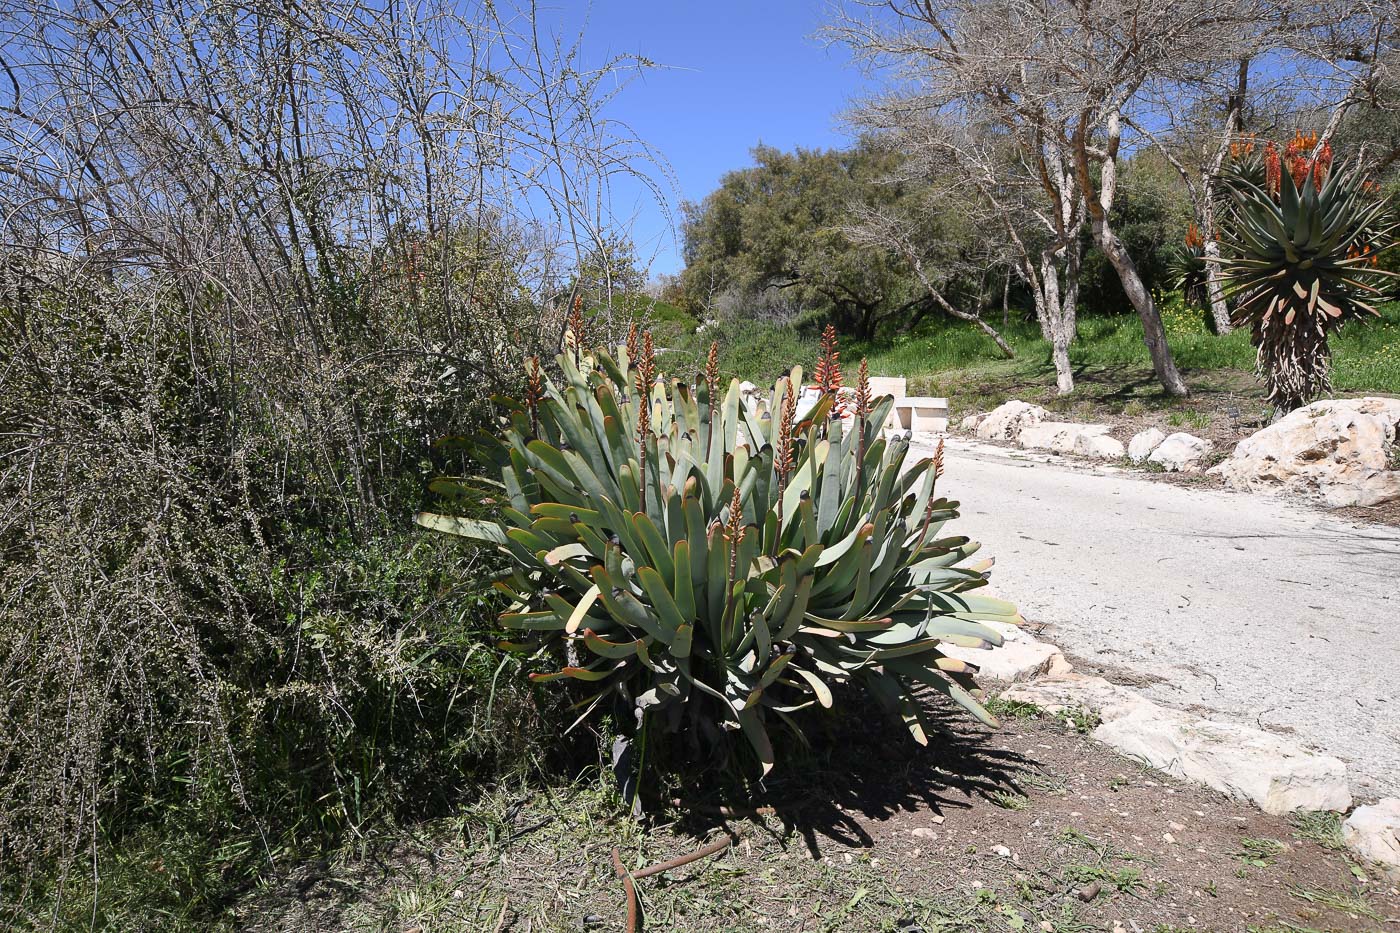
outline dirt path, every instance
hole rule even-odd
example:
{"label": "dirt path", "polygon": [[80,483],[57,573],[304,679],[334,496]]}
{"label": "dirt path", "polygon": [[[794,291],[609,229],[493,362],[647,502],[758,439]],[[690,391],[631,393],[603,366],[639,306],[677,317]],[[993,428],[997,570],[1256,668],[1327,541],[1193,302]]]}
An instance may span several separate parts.
{"label": "dirt path", "polygon": [[1094,470],[953,439],[949,445],[945,493],[964,502],[963,517],[953,528],[982,542],[986,553],[998,558],[992,585],[1069,653],[1122,679],[1139,679],[1152,699],[1182,708],[1202,706],[1236,720],[1296,737],[1347,762],[1359,799],[1400,792],[1400,529],[1343,523],[1305,505],[1277,499],[1168,484],[1130,473]]}

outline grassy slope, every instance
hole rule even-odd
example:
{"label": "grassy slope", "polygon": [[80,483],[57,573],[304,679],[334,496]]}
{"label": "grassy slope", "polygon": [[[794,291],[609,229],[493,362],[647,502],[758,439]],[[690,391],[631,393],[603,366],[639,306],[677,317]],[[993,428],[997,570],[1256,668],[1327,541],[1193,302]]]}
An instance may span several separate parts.
{"label": "grassy slope", "polygon": [[[1018,354],[1015,360],[1005,360],[985,336],[970,326],[939,321],[928,329],[866,346],[850,346],[844,356],[849,361],[866,354],[874,374],[908,376],[911,392],[966,395],[969,386],[990,400],[1004,389],[1020,386],[1054,388],[1048,343],[1040,337],[1037,324],[1013,321],[1002,332]],[[1079,338],[1070,350],[1077,375],[1089,383],[1105,382],[1110,374],[1122,382],[1121,400],[1163,401],[1151,374],[1150,362],[1135,315],[1081,320]],[[1178,300],[1165,303],[1164,318],[1176,360],[1193,384],[1224,385],[1244,395],[1263,395],[1252,376],[1254,352],[1243,330],[1219,338],[1208,332],[1200,315],[1183,309]],[[1333,340],[1335,390],[1340,394],[1375,392],[1400,395],[1400,305],[1387,305],[1383,319],[1347,329]]]}

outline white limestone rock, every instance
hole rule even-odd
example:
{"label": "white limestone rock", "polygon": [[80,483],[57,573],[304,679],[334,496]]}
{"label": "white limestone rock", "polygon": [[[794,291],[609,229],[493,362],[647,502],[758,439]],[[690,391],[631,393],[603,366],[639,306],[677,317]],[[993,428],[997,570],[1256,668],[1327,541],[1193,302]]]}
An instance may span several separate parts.
{"label": "white limestone rock", "polygon": [[1004,440],[1017,441],[1024,428],[1038,424],[1047,419],[1049,414],[1044,408],[1017,400],[1010,400],[985,415],[976,428],[978,437],[987,440]]}
{"label": "white limestone rock", "polygon": [[1393,468],[1400,423],[1400,398],[1371,397],[1358,399],[1322,400],[1295,411],[1240,442],[1231,457],[1213,469],[1231,488],[1266,493],[1289,491],[1318,496],[1332,506],[1374,505],[1400,497],[1400,470]]}
{"label": "white limestone rock", "polygon": [[1032,449],[1041,449],[1064,454],[1074,453],[1081,438],[1090,438],[1105,435],[1111,430],[1108,425],[1096,424],[1084,424],[1068,422],[1043,421],[1040,423],[1023,427],[1017,440],[1021,447]]}
{"label": "white limestone rock", "polygon": [[1126,449],[1122,442],[1106,434],[1080,434],[1076,439],[1073,452],[1080,456],[1111,460],[1120,460],[1126,455]]}
{"label": "white limestone rock", "polygon": [[1285,738],[1245,725],[1197,717],[1188,713],[1156,706],[1103,722],[1092,735],[1129,757],[1140,759],[1165,772],[1251,802],[1270,814],[1320,810],[1344,811],[1352,804],[1344,763],[1334,757],[1314,753]]}
{"label": "white limestone rock", "polygon": [[1101,721],[1092,737],[1157,769],[1249,801],[1269,813],[1278,814],[1301,810],[1345,810],[1352,803],[1343,762],[1333,757],[1316,754],[1287,739],[1247,726],[1206,718],[1163,707],[1130,690],[1097,677],[1074,673],[1013,686],[1001,694],[1004,699],[1031,703],[1053,713],[1082,708],[1098,715]]}
{"label": "white limestone rock", "polygon": [[1186,433],[1179,432],[1166,437],[1151,453],[1147,459],[1162,466],[1167,472],[1195,472],[1200,470],[1203,462],[1215,448],[1212,442]]}
{"label": "white limestone rock", "polygon": [[1344,843],[1355,852],[1380,868],[1393,880],[1400,881],[1400,798],[1386,798],[1373,805],[1358,807],[1342,824],[1342,834]]}
{"label": "white limestone rock", "polygon": [[1059,676],[1070,672],[1070,666],[1058,647],[1036,639],[1018,626],[993,622],[983,623],[997,631],[1003,636],[1003,644],[997,647],[978,649],[948,645],[939,647],[944,655],[979,666],[979,677],[1011,683],[1017,683],[1044,676]]}
{"label": "white limestone rock", "polygon": [[1166,439],[1166,435],[1160,429],[1153,427],[1137,433],[1130,441],[1127,449],[1129,459],[1135,463],[1141,463]]}

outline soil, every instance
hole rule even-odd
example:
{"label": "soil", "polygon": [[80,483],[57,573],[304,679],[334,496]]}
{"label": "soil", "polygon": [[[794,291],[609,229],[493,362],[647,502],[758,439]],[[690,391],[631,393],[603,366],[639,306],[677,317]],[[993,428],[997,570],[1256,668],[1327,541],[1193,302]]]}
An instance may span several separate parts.
{"label": "soil", "polygon": [[614,846],[630,871],[690,852],[729,833],[737,843],[718,855],[636,881],[648,930],[1055,931],[1393,931],[1400,922],[1400,890],[1341,851],[1335,815],[1315,814],[1288,820],[1152,771],[1087,738],[1093,722],[1046,718],[1033,708],[996,704],[1004,724],[995,731],[973,724],[939,699],[927,699],[931,746],[919,749],[896,724],[849,719],[821,745],[836,750],[822,758],[780,764],[767,798],[779,802],[772,815],[746,819],[714,818],[700,787],[690,813],[670,808],[641,823],[626,816],[604,778],[501,795],[474,805],[461,817],[369,846],[366,854],[338,866],[303,866],[239,906],[239,925],[254,930],[625,930],[625,890],[611,863]]}

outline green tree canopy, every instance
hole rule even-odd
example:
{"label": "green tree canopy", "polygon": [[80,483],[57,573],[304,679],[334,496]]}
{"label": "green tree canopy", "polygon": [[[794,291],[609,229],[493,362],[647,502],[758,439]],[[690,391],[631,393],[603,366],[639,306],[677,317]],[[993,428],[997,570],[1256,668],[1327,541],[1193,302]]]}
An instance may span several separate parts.
{"label": "green tree canopy", "polygon": [[849,150],[800,149],[790,153],[762,144],[753,150],[755,166],[725,174],[718,189],[701,202],[684,205],[684,285],[688,298],[700,311],[722,292],[733,289],[749,296],[776,289],[788,294],[798,309],[826,311],[840,330],[868,339],[882,321],[926,312],[930,302],[900,258],[884,248],[854,242],[846,231],[853,211],[895,211],[910,194],[908,187],[887,181],[900,157],[861,145]]}

